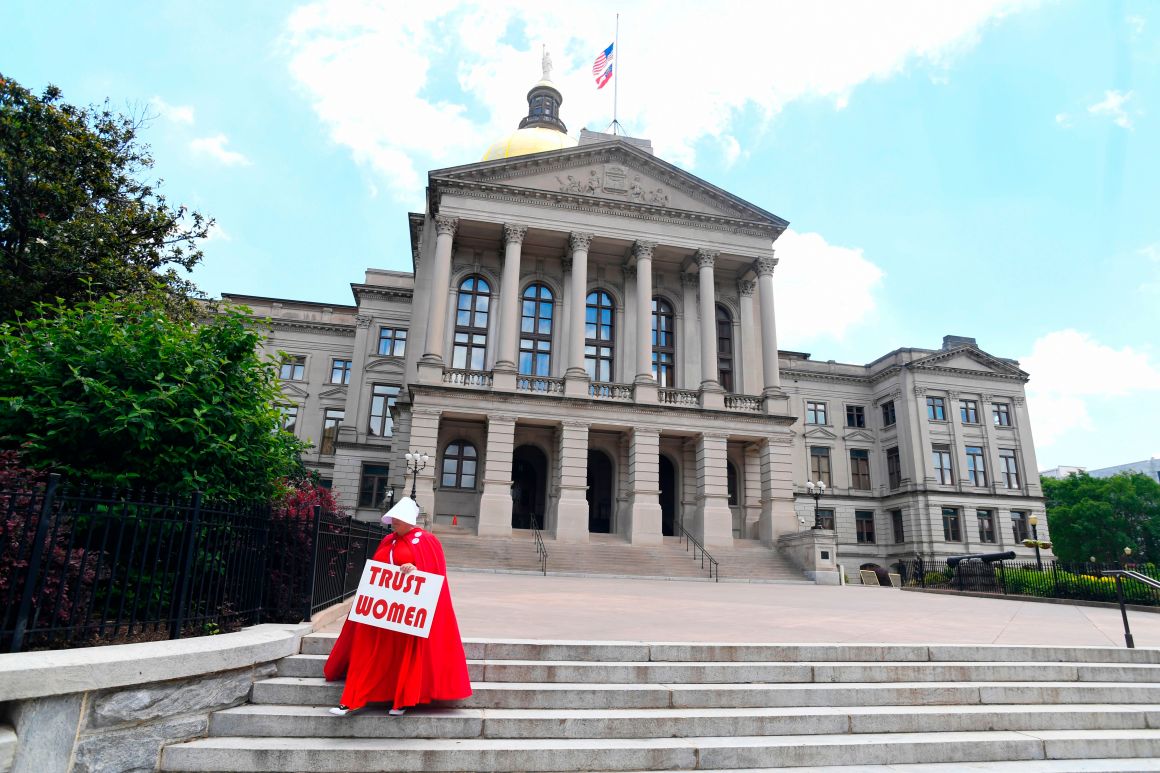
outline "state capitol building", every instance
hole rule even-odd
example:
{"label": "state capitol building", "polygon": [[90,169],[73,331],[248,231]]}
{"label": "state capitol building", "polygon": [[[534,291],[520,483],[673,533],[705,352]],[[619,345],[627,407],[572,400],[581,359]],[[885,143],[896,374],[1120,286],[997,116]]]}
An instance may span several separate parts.
{"label": "state capitol building", "polygon": [[[226,294],[273,324],[266,349],[287,354],[280,365],[286,427],[314,445],[304,460],[330,482],[340,502],[360,519],[377,519],[388,496],[404,494],[405,452],[426,452],[433,460],[418,476],[417,497],[429,522],[483,538],[514,539],[536,522],[556,555],[594,535],[629,546],[656,546],[686,531],[712,552],[743,544],[773,550],[800,533],[829,534],[842,563],[892,565],[900,559],[1023,548],[1031,515],[1046,523],[1024,391],[1028,376],[1015,361],[986,353],[969,337],[945,336],[939,348],[898,348],[867,364],[843,364],[777,348],[777,241],[788,222],[655,156],[649,141],[585,131],[570,137],[560,115],[561,93],[545,78],[528,92],[529,111],[512,134],[491,146],[479,162],[429,172],[425,212],[408,215],[413,272],[368,269],[349,306]],[[806,481],[825,483],[824,495],[815,502]]]}

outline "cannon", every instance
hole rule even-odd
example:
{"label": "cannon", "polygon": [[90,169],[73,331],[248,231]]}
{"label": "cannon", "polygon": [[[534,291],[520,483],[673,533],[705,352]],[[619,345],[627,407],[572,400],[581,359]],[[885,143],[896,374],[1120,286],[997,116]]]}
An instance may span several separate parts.
{"label": "cannon", "polygon": [[959,556],[952,556],[947,558],[946,562],[949,568],[956,568],[960,562],[967,561],[978,560],[987,563],[1012,559],[1016,559],[1016,553],[1012,551],[983,554],[971,554]]}

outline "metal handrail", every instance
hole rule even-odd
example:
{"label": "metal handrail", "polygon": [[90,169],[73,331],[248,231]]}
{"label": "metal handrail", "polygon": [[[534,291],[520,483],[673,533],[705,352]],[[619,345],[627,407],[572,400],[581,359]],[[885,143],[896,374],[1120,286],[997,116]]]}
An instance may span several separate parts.
{"label": "metal handrail", "polygon": [[1125,643],[1127,648],[1134,648],[1134,641],[1129,624],[1122,586],[1122,578],[1127,577],[1136,580],[1152,587],[1160,589],[1160,582],[1143,574],[1130,570],[1117,569],[1101,571],[1101,576],[1115,577],[1117,598],[1121,613],[1125,634]]}
{"label": "metal handrail", "polygon": [[542,574],[546,576],[546,569],[548,558],[548,553],[539,528],[538,522],[534,514],[529,514],[530,520],[530,525],[533,531],[535,547],[540,561]]}
{"label": "metal handrail", "polygon": [[710,555],[705,549],[703,545],[682,526],[678,526],[681,532],[682,539],[686,541],[686,551],[692,550],[694,560],[698,559],[698,550],[700,555],[702,569],[704,569],[706,558],[709,563],[709,578],[719,583],[720,575],[719,562]]}
{"label": "metal handrail", "polygon": [[1129,570],[1108,570],[1100,572],[1104,576],[1119,577],[1128,577],[1143,583],[1157,589],[1160,589],[1160,581],[1135,571]]}

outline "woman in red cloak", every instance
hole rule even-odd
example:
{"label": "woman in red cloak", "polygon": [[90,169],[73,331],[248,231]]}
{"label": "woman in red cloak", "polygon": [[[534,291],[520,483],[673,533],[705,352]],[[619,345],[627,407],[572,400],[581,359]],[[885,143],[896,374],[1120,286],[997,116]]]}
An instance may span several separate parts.
{"label": "woman in red cloak", "polygon": [[433,534],[415,527],[419,509],[415,501],[407,497],[383,517],[385,523],[393,520],[394,532],[383,539],[374,556],[374,560],[399,566],[404,575],[418,570],[444,576],[445,580],[437,604],[428,639],[346,620],[323,671],[327,680],[334,681],[347,677],[340,705],[329,710],[340,717],[363,708],[369,703],[390,702],[390,715],[402,715],[407,708],[437,700],[456,700],[468,697],[472,694],[464,650],[450,596],[442,547]]}

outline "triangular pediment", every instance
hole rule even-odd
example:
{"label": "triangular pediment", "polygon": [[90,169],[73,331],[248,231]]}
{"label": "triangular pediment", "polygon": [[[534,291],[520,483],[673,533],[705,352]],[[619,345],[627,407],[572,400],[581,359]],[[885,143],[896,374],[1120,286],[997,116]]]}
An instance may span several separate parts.
{"label": "triangular pediment", "polygon": [[483,185],[540,198],[547,196],[573,200],[577,204],[631,206],[758,223],[778,233],[788,225],[787,221],[623,141],[608,141],[555,151],[484,162],[430,172],[432,192],[437,188],[453,189],[457,185]]}
{"label": "triangular pediment", "polygon": [[992,356],[973,346],[963,346],[934,354],[910,363],[909,368],[920,370],[930,370],[949,371],[965,374],[977,374],[981,376],[1027,379],[1028,374],[1009,362]]}
{"label": "triangular pediment", "polygon": [[294,397],[302,399],[305,399],[309,397],[309,393],[295,384],[283,382],[281,385],[281,390],[283,394],[289,397]]}
{"label": "triangular pediment", "polygon": [[323,399],[345,398],[347,391],[347,386],[339,386],[322,392],[318,396]]}
{"label": "triangular pediment", "polygon": [[819,439],[834,440],[838,437],[836,433],[822,427],[814,427],[803,432],[803,437],[811,439]]}
{"label": "triangular pediment", "polygon": [[874,442],[874,437],[870,433],[863,430],[855,430],[844,434],[844,440],[849,441],[855,441]]}

